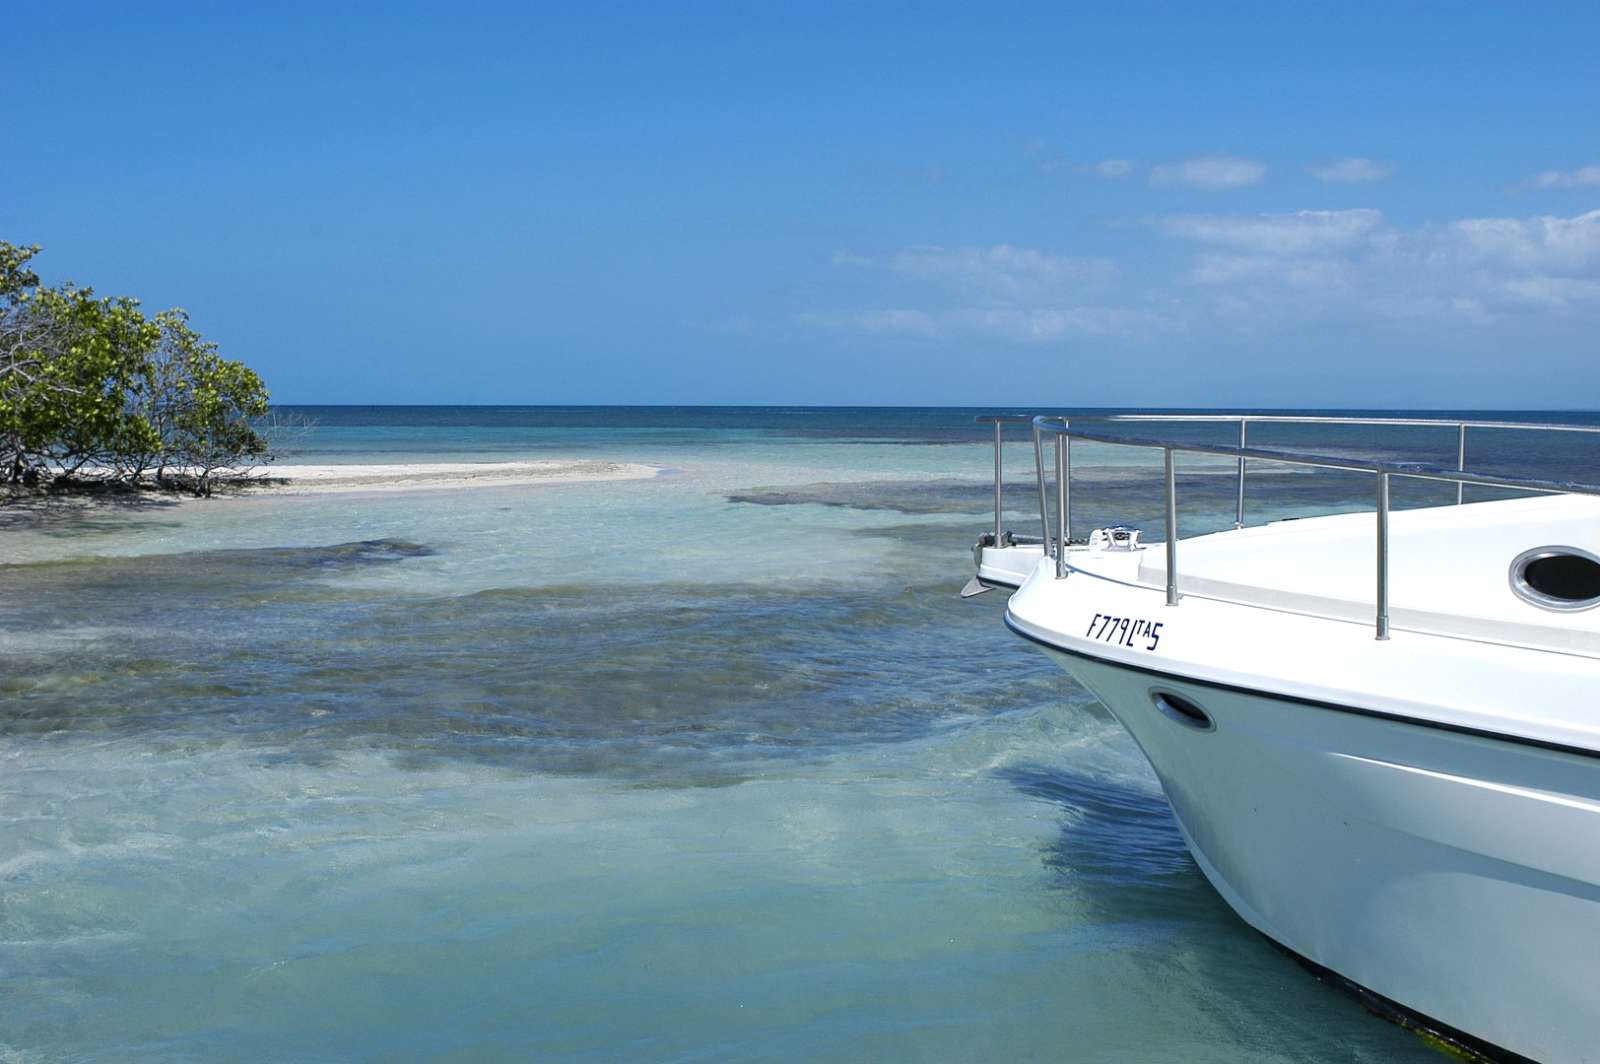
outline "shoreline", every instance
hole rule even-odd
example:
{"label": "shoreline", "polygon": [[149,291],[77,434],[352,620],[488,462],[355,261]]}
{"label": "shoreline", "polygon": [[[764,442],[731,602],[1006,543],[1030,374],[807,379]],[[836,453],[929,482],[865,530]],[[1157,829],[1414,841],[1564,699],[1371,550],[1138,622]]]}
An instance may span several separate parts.
{"label": "shoreline", "polygon": [[481,463],[436,463],[276,465],[263,468],[252,480],[241,485],[242,494],[256,495],[288,495],[446,490],[545,484],[563,484],[652,479],[660,473],[660,467],[640,463],[587,460],[547,459]]}
{"label": "shoreline", "polygon": [[[661,475],[667,467],[639,463],[581,459],[545,459],[496,462],[359,464],[292,464],[258,467],[247,474],[216,474],[214,500],[312,495],[390,493],[647,480]],[[45,486],[14,489],[0,484],[0,512],[14,521],[26,514],[39,515],[83,511],[97,507],[136,507],[184,505],[204,499],[186,490],[147,483],[129,484],[89,476],[65,486]]]}

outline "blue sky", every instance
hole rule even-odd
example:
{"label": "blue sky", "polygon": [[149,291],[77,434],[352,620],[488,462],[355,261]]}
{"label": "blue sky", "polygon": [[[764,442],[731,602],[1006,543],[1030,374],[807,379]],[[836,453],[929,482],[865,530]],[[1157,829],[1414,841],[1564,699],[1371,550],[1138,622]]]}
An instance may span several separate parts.
{"label": "blue sky", "polygon": [[7,20],[8,103],[0,125],[0,238],[43,245],[42,273],[189,309],[199,327],[266,375],[276,398],[289,402],[778,403],[1600,407],[1600,7],[1592,5],[1103,5],[425,5],[59,5]]}

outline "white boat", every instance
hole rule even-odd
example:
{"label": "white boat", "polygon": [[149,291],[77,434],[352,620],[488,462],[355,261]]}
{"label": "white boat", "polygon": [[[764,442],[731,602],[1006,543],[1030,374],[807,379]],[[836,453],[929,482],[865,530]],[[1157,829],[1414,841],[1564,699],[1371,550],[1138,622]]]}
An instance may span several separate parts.
{"label": "white boat", "polygon": [[[1369,1003],[1482,1055],[1559,1062],[1600,1061],[1600,500],[1597,486],[1475,475],[1465,469],[1465,433],[1498,424],[1448,422],[1461,433],[1456,470],[1246,448],[1217,446],[1109,435],[1093,422],[1159,418],[1036,419],[1035,432],[1053,438],[1056,470],[1054,529],[1033,568],[1007,605],[1008,626],[1040,646],[1106,705],[1140,746],[1159,778],[1193,857],[1214,887],[1246,922],[1316,967],[1360,989]],[[1097,529],[1086,543],[1071,542],[1070,441],[1128,442],[1163,455],[1166,528],[1181,528],[1174,464],[1186,451],[1228,456],[1238,461],[1240,512],[1235,529],[1152,544],[1130,529]],[[1373,510],[1243,527],[1246,462],[1271,461],[1363,471],[1374,478]],[[1415,477],[1540,492],[1498,501],[1452,505],[1390,512],[1390,482]],[[1040,456],[1038,475],[1043,514],[1047,474]],[[1596,431],[1589,426],[1549,426],[1556,431]]]}

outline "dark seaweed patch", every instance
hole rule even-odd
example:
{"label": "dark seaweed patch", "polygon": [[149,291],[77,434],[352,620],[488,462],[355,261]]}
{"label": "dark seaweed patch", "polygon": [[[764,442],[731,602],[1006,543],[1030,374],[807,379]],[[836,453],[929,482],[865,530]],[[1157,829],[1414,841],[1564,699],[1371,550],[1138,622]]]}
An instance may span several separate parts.
{"label": "dark seaweed patch", "polygon": [[226,549],[177,553],[0,565],[0,591],[27,586],[38,588],[136,587],[144,583],[199,591],[208,587],[236,588],[252,585],[271,587],[298,574],[350,570],[436,555],[436,548],[394,537],[318,546]]}
{"label": "dark seaweed patch", "polygon": [[[851,482],[825,482],[785,487],[754,487],[726,495],[729,502],[769,506],[812,504],[869,511],[886,510],[907,514],[976,513],[993,506],[993,482],[943,479]],[[1006,485],[1005,502],[1009,509],[1022,509],[1036,504],[1036,493],[1030,485],[1018,482]]]}
{"label": "dark seaweed patch", "polygon": [[[917,515],[949,514],[992,515],[993,481],[944,480],[827,482],[781,487],[755,487],[727,495],[729,502],[769,506],[814,505]],[[1143,529],[1150,540],[1164,538],[1163,479],[1159,467],[1112,468],[1092,467],[1074,470],[1072,485],[1073,536],[1082,539],[1092,528],[1127,523]],[[1248,523],[1311,515],[1373,508],[1374,481],[1370,474],[1335,471],[1291,471],[1279,466],[1252,470],[1247,481],[1246,516]],[[1228,470],[1180,471],[1176,479],[1185,536],[1232,527],[1236,501],[1237,480]],[[1007,529],[1038,535],[1038,482],[1022,477],[1006,483],[1003,498]],[[1423,481],[1395,481],[1393,505],[1398,508],[1445,505],[1456,499],[1453,485]],[[988,520],[972,525],[972,535],[991,526]],[[1054,509],[1054,483],[1047,487],[1048,504]]]}
{"label": "dark seaweed patch", "polygon": [[[274,592],[197,597],[173,593],[166,569],[119,571],[116,596],[53,582],[45,607],[17,606],[8,620],[22,630],[106,632],[62,653],[22,652],[0,657],[0,734],[127,730],[179,736],[216,735],[319,756],[339,747],[383,747],[415,765],[446,757],[501,762],[546,771],[609,775],[651,782],[716,782],[744,776],[753,762],[811,756],[849,745],[919,737],[947,722],[1055,700],[1062,679],[1048,661],[1008,635],[991,608],[957,601],[948,586],[746,589],[664,584],[641,589],[509,588],[458,596],[414,596],[341,589],[324,584],[298,559],[299,578]],[[322,559],[394,559],[413,548],[347,544]],[[47,573],[8,573],[12,591]],[[959,632],[963,653],[950,653],[950,639]]]}

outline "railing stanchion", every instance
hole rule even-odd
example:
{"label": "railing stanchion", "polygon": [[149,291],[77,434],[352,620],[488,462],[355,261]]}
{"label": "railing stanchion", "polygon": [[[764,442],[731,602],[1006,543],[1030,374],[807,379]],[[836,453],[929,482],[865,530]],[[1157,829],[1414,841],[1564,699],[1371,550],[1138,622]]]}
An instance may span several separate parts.
{"label": "railing stanchion", "polygon": [[[1237,462],[1237,495],[1235,528],[1239,529],[1244,527],[1246,459],[1241,455]],[[1239,446],[1242,450],[1247,444],[1247,419],[1241,417],[1239,424]]]}
{"label": "railing stanchion", "polygon": [[1057,434],[1055,441],[1055,462],[1057,522],[1056,555],[1056,577],[1060,579],[1066,576],[1066,566],[1065,549],[1068,541],[1067,522],[1068,518],[1067,485],[1067,439],[1063,434]]}
{"label": "railing stanchion", "polygon": [[1378,476],[1376,506],[1376,639],[1389,640],[1389,521],[1390,499],[1390,473],[1380,472]]}
{"label": "railing stanchion", "polygon": [[994,462],[995,468],[994,501],[995,510],[994,547],[1001,548],[1003,511],[1002,489],[1003,476],[1002,453],[1002,423],[997,419],[994,424]]}
{"label": "railing stanchion", "polygon": [[1041,430],[1036,423],[1033,427],[1033,441],[1036,463],[1036,472],[1042,545],[1047,557],[1051,551],[1047,501],[1042,453]]}
{"label": "railing stanchion", "polygon": [[[1061,438],[1066,448],[1063,476],[1064,480],[1064,488],[1061,494],[1062,512],[1062,546],[1069,546],[1071,542],[1071,511],[1072,441],[1070,435],[1063,434]],[[1063,418],[1063,428],[1066,429],[1070,423]]]}
{"label": "railing stanchion", "polygon": [[[1457,472],[1465,472],[1467,432],[1468,425],[1462,423],[1458,428],[1458,463]],[[1457,506],[1464,502],[1464,482],[1457,480]]]}
{"label": "railing stanchion", "polygon": [[1178,605],[1179,597],[1177,586],[1177,547],[1178,533],[1174,454],[1171,447],[1164,448],[1166,545],[1166,603],[1169,607]]}

